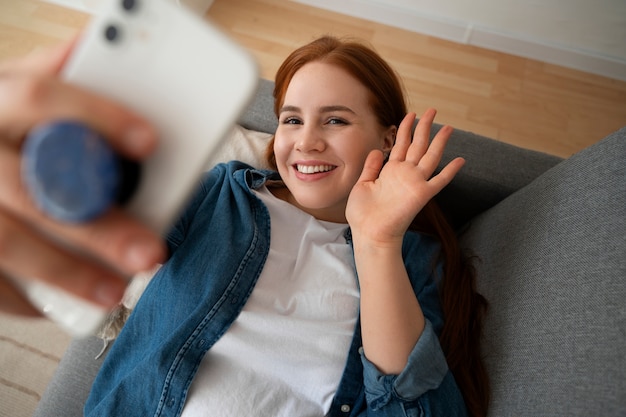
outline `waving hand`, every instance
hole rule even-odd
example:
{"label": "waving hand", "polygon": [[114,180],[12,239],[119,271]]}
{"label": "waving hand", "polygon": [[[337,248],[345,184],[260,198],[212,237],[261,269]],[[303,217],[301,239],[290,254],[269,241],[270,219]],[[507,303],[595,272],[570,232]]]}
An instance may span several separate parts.
{"label": "waving hand", "polygon": [[437,175],[433,175],[441,159],[445,147],[453,129],[448,126],[442,127],[429,144],[430,131],[436,113],[435,109],[428,109],[418,123],[411,141],[411,129],[415,116],[414,112],[406,115],[399,128],[396,142],[390,154],[388,162],[383,166],[383,154],[379,151],[372,151],[366,161],[361,175],[350,195],[346,212],[347,219],[354,233],[364,234],[380,244],[396,243],[401,242],[403,236],[411,222],[424,206],[451,181],[464,164],[463,158],[456,158],[444,167]]}

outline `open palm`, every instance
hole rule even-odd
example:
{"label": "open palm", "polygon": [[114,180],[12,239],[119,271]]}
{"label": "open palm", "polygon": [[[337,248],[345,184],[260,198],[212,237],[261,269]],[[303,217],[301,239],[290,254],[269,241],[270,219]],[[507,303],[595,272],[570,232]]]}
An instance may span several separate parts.
{"label": "open palm", "polygon": [[430,132],[436,112],[434,109],[428,109],[418,123],[411,141],[411,130],[415,116],[414,112],[407,115],[399,126],[396,142],[391,151],[388,162],[383,166],[383,154],[379,151],[372,151],[366,160],[362,174],[350,194],[346,210],[346,216],[352,230],[383,244],[401,241],[412,220],[428,202],[450,182],[465,163],[462,158],[456,158],[444,167],[437,175],[433,175],[440,161],[447,142],[453,129],[446,125],[438,131],[431,144],[429,141]]}

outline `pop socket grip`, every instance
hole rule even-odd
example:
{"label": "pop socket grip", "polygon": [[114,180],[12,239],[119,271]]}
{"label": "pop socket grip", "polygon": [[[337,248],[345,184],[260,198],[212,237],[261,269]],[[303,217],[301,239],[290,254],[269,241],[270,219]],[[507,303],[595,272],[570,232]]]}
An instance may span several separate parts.
{"label": "pop socket grip", "polygon": [[43,125],[31,131],[24,144],[22,174],[27,187],[40,209],[52,217],[62,221],[76,223],[89,221],[101,215],[114,204],[123,205],[132,195],[139,181],[140,173],[140,164],[122,157],[114,152],[101,135],[82,124],[66,121]]}
{"label": "pop socket grip", "polygon": [[[22,176],[27,188],[40,209],[55,219],[67,222],[77,223],[89,221],[101,215],[114,204],[124,204],[132,195],[139,181],[140,171],[139,165],[116,154],[102,136],[82,124],[67,121],[43,125],[33,130],[25,140],[22,155]],[[108,315],[108,311],[60,289],[37,280],[14,280],[35,307],[75,337],[85,337],[95,333]]]}

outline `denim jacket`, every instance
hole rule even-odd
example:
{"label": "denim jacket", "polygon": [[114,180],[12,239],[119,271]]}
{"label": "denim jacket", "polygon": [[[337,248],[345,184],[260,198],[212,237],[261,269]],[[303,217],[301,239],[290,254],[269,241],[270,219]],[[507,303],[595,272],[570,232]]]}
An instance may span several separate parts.
{"label": "denim jacket", "polygon": [[[279,179],[275,172],[259,171],[239,162],[220,165],[208,172],[180,220],[166,238],[171,256],[151,281],[106,359],[93,385],[85,409],[86,417],[136,416],[175,417],[181,414],[189,387],[204,355],[236,319],[254,288],[269,251],[270,221],[268,209],[251,191],[271,180]],[[427,320],[426,328],[410,355],[406,368],[398,375],[384,375],[363,355],[359,322],[356,326],[345,368],[328,416],[465,416],[466,410],[462,397],[448,368],[437,337],[443,325],[434,273],[442,268],[434,264],[439,247],[434,241],[420,234],[407,232],[403,246],[403,254],[412,285]],[[349,230],[346,235],[351,244]]]}

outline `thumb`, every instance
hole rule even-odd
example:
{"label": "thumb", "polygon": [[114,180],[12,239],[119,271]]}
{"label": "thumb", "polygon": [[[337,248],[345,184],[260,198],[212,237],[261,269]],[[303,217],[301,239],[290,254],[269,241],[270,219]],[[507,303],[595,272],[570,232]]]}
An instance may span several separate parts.
{"label": "thumb", "polygon": [[368,155],[365,161],[363,169],[361,174],[357,182],[358,183],[373,181],[377,179],[380,173],[384,160],[383,153],[379,150],[372,150]]}

